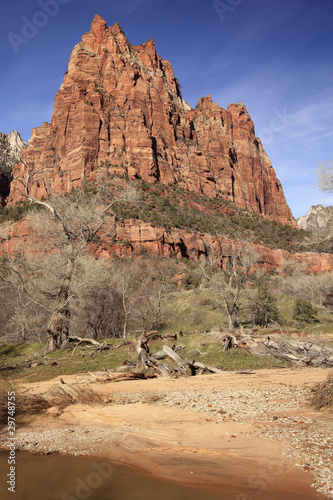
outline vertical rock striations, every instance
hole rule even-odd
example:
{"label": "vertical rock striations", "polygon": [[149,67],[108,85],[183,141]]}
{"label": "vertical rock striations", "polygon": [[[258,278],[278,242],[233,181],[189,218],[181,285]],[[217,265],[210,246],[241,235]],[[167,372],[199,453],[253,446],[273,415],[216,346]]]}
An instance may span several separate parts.
{"label": "vertical rock striations", "polygon": [[[141,178],[149,182],[178,183],[188,190],[204,193],[212,197],[222,195],[244,209],[290,224],[296,225],[285,199],[281,185],[259,139],[255,137],[253,123],[243,103],[231,104],[225,111],[208,97],[201,98],[194,110],[183,100],[178,82],[174,76],[171,64],[156,53],[153,39],[137,47],[130,44],[118,23],[109,28],[101,17],[95,16],[90,30],[73,50],[64,80],[55,98],[52,120],[33,130],[24,158],[30,169],[34,170],[46,167],[54,192],[67,192],[82,185],[83,180],[98,175],[98,168],[102,163],[111,172],[126,174],[130,178]],[[12,203],[21,196],[19,183],[13,183],[10,199]],[[44,196],[43,186],[35,182],[32,192],[37,196]],[[24,175],[23,164],[15,167],[15,176]]]}
{"label": "vertical rock striations", "polygon": [[3,207],[6,203],[6,200],[10,192],[10,185],[12,177],[12,168],[15,163],[18,163],[21,152],[26,146],[25,142],[17,131],[13,131],[8,135],[0,132],[0,203]]}

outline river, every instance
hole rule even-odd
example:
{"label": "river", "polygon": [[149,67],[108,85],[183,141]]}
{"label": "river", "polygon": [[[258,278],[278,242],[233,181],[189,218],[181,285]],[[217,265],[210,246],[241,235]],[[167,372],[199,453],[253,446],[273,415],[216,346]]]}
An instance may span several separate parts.
{"label": "river", "polygon": [[[215,496],[197,489],[188,488],[177,484],[156,479],[140,473],[130,468],[111,464],[110,462],[92,458],[57,455],[44,456],[27,453],[16,453],[15,460],[15,477],[9,478],[10,466],[8,462],[8,452],[0,452],[0,500],[120,500],[226,500],[221,496]],[[11,486],[8,482],[11,478],[15,484],[15,493],[8,490]]]}

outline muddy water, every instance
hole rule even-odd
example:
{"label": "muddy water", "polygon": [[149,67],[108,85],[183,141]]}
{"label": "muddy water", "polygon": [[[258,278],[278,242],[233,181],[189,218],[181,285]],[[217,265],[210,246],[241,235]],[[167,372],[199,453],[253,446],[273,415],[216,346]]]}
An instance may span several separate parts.
{"label": "muddy water", "polygon": [[25,453],[16,453],[15,476],[15,493],[8,491],[9,484],[5,482],[11,478],[5,477],[9,472],[8,453],[0,451],[0,500],[128,500],[226,500],[221,496],[215,496],[174,484],[145,476],[129,468],[114,466],[109,462],[91,458],[55,455],[47,456],[42,456]]}

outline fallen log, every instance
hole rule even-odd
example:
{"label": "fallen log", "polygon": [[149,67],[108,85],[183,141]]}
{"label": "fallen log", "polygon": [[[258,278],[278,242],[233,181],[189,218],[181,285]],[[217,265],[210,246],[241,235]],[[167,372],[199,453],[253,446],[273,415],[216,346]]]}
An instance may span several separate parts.
{"label": "fallen log", "polygon": [[96,378],[96,381],[103,383],[112,383],[124,381],[143,379],[147,379],[146,375],[140,372],[130,372],[128,373],[120,374],[113,377],[109,375],[108,376],[107,378]]}
{"label": "fallen log", "polygon": [[200,362],[195,361],[194,363],[193,361],[193,366],[202,370],[207,370],[213,373],[217,373],[219,374],[224,373],[223,371],[215,367],[208,365],[206,365]]}
{"label": "fallen log", "polygon": [[192,376],[196,375],[196,370],[193,363],[186,360],[184,360],[172,349],[168,346],[164,344],[163,349],[163,350],[167,355],[169,357],[174,361],[176,362],[181,372],[185,375],[186,373],[186,369],[189,368]]}
{"label": "fallen log", "polygon": [[73,351],[72,355],[73,355],[80,344],[85,343],[92,344],[92,345],[88,347],[92,347],[96,346],[96,350],[91,353],[90,356],[94,355],[97,351],[110,350],[115,350],[127,345],[132,345],[132,341],[126,340],[122,343],[116,346],[108,344],[104,341],[100,343],[96,341],[96,340],[89,337],[84,337],[84,338],[76,336],[69,336],[69,343],[72,343],[77,342]]}
{"label": "fallen log", "polygon": [[153,354],[151,354],[151,357],[157,360],[163,360],[167,358],[168,357],[166,353],[163,351],[159,351]]}
{"label": "fallen log", "polygon": [[86,338],[84,338],[76,336],[69,336],[68,338],[68,342],[77,342],[81,343],[85,342],[90,343],[97,346],[99,348],[101,348],[102,344],[93,339],[88,337]]}
{"label": "fallen log", "polygon": [[278,338],[272,338],[269,336],[264,339],[252,339],[250,342],[247,336],[244,340],[241,336],[239,343],[244,345],[247,351],[252,354],[263,355],[271,355],[271,356],[290,361],[299,365],[303,365],[321,367],[333,367],[333,349],[329,347],[313,343],[308,341],[304,342],[298,341],[289,341]]}
{"label": "fallen log", "polygon": [[177,353],[168,346],[164,344],[163,348],[163,352],[174,361],[178,364],[177,365],[183,368],[189,366],[191,363],[182,359]]}
{"label": "fallen log", "polygon": [[243,374],[247,375],[251,374],[249,375],[255,374],[255,371],[252,369],[245,369],[243,370],[235,371],[234,374]]}
{"label": "fallen log", "polygon": [[[138,354],[138,358],[136,363],[136,367],[152,368],[157,369],[160,374],[168,378],[174,378],[173,372],[163,364],[158,362],[158,360],[151,355],[149,349],[148,344],[149,340],[156,338],[156,331],[153,331],[146,334],[145,333],[141,334],[139,338],[135,342],[135,347]],[[161,338],[161,336],[158,337]]]}

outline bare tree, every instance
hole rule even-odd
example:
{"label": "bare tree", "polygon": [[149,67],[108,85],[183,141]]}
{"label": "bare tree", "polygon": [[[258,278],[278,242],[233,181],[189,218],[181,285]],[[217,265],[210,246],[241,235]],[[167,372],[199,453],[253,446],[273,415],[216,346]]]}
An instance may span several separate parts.
{"label": "bare tree", "polygon": [[317,304],[321,307],[325,302],[326,298],[333,288],[333,276],[331,272],[319,273],[319,274],[307,272],[306,266],[301,263],[286,263],[282,268],[281,272],[273,278],[275,289],[278,293],[288,295],[307,301]]}
{"label": "bare tree", "polygon": [[[25,178],[14,179],[23,185],[25,198],[32,203],[44,209],[35,216],[35,243],[38,238],[44,246],[44,260],[54,252],[58,252],[61,262],[58,269],[54,269],[54,273],[49,273],[49,282],[41,286],[35,279],[35,288],[40,286],[39,291],[43,296],[48,298],[49,302],[47,307],[50,317],[47,327],[49,339],[48,349],[52,350],[65,347],[68,342],[70,322],[72,313],[70,304],[74,293],[72,288],[73,280],[76,271],[79,258],[96,239],[116,203],[127,200],[128,196],[125,192],[120,196],[114,196],[102,204],[97,195],[93,197],[77,191],[68,196],[51,197],[50,190],[43,178],[43,170],[30,173],[27,164],[21,159],[25,169]],[[8,253],[8,261],[11,265],[12,272],[17,273],[21,281],[24,291],[34,300],[32,292],[27,288],[22,272]],[[38,181],[44,185],[46,200],[40,200],[31,195],[31,184]],[[30,270],[30,279],[38,276],[41,271],[38,267],[38,258],[34,263],[34,270]]]}
{"label": "bare tree", "polygon": [[225,310],[228,322],[228,328],[233,329],[239,327],[241,323],[238,309],[240,294],[242,290],[248,282],[252,273],[256,270],[259,259],[259,255],[254,246],[246,242],[230,242],[229,254],[222,265],[218,267],[217,262],[221,257],[215,254],[211,250],[209,259],[205,266],[199,264],[203,276],[207,286],[219,297],[221,306]]}
{"label": "bare tree", "polygon": [[[88,336],[94,339],[112,337],[120,337],[123,325],[123,321],[121,297],[113,285],[112,278],[115,266],[104,260],[85,257],[81,259],[76,273],[74,279],[74,288],[78,290],[72,301],[72,318],[73,318],[71,331],[77,336],[84,337]],[[84,279],[84,287],[80,285]]]}
{"label": "bare tree", "polygon": [[319,162],[319,166],[317,167],[315,172],[317,179],[318,179],[317,184],[320,190],[325,193],[332,193],[333,191],[333,161],[329,160],[326,166],[323,162]]}
{"label": "bare tree", "polygon": [[119,259],[114,267],[115,267],[112,278],[113,285],[121,299],[123,319],[122,335],[125,339],[128,333],[130,319],[135,315],[135,314],[139,308],[139,303],[144,301],[146,305],[148,292],[151,285],[151,275],[150,270],[144,262],[126,259]]}
{"label": "bare tree", "polygon": [[169,295],[176,287],[175,277],[182,267],[179,262],[169,258],[155,258],[150,256],[149,260],[145,259],[143,261],[145,266],[147,266],[147,271],[149,278],[141,299],[137,304],[135,317],[137,325],[141,328],[147,331],[159,329],[169,312],[167,312],[167,305]]}

